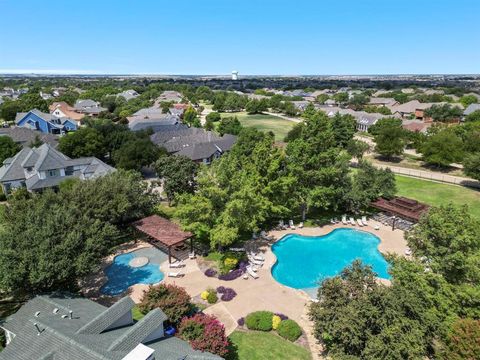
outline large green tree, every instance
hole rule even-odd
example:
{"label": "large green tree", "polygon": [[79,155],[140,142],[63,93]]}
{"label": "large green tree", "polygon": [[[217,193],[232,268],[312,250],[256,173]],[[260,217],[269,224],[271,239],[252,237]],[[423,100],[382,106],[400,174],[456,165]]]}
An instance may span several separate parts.
{"label": "large green tree", "polygon": [[13,141],[10,137],[6,136],[0,136],[0,164],[3,164],[3,161],[8,158],[12,157],[21,150],[21,146]]}
{"label": "large green tree", "polygon": [[376,144],[375,151],[379,154],[388,158],[402,155],[405,147],[405,131],[401,125],[401,120],[389,118],[381,119],[373,126],[369,130],[374,136],[374,140]]}
{"label": "large green tree", "polygon": [[453,163],[460,162],[463,160],[463,155],[464,155],[462,139],[453,132],[448,129],[446,129],[428,137],[421,146],[420,150],[423,155],[423,159],[429,164],[446,167]]}
{"label": "large green tree", "polygon": [[81,128],[60,138],[59,143],[59,150],[66,155],[75,158],[87,156],[94,156],[101,159],[104,159],[106,154],[105,143],[105,139],[101,133],[94,128],[88,127],[81,127]]}
{"label": "large green tree", "polygon": [[116,167],[128,170],[135,170],[139,171],[142,167],[152,165],[157,160],[161,153],[161,150],[148,138],[139,138],[133,139],[125,143],[117,150],[113,153],[113,157]]}

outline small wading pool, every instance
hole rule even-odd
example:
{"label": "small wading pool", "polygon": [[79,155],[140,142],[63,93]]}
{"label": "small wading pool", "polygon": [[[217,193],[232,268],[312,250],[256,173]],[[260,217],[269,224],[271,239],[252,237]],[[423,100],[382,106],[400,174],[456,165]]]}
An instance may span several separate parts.
{"label": "small wading pool", "polygon": [[271,247],[278,260],[272,269],[272,274],[276,281],[293,288],[306,290],[311,295],[315,293],[314,289],[318,287],[322,280],[339,274],[343,268],[350,265],[355,259],[359,259],[365,264],[370,265],[380,278],[390,279],[387,262],[377,248],[381,240],[376,236],[367,232],[350,229],[337,229],[326,235],[314,237],[291,234],[285,236]]}
{"label": "small wading pool", "polygon": [[160,282],[164,277],[164,273],[159,269],[161,263],[166,260],[167,256],[159,250],[154,248],[146,248],[116,256],[111,264],[105,269],[105,273],[108,279],[107,283],[99,290],[103,294],[112,296],[121,294],[131,286],[137,284],[154,284]]}

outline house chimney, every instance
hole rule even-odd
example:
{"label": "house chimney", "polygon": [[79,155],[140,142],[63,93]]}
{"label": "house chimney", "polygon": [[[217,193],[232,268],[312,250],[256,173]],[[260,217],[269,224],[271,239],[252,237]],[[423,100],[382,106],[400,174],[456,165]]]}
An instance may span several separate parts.
{"label": "house chimney", "polygon": [[34,325],[37,331],[37,335],[40,335],[42,333],[42,329],[41,331],[37,323],[34,323]]}
{"label": "house chimney", "polygon": [[69,318],[72,319],[73,319],[73,312],[71,309],[69,312]]}

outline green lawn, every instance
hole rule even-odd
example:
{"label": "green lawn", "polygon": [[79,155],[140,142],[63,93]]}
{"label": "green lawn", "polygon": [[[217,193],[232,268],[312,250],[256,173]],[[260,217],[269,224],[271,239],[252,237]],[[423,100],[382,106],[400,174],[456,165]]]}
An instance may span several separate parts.
{"label": "green lawn", "polygon": [[250,115],[244,112],[237,113],[221,113],[222,117],[232,116],[236,116],[244,127],[253,127],[261,131],[272,131],[275,135],[275,141],[282,141],[288,132],[295,124],[294,122],[280,118],[276,116],[261,114]]}
{"label": "green lawn", "polygon": [[234,331],[229,337],[233,345],[236,350],[236,354],[228,355],[227,360],[279,360],[283,359],[288,360],[304,360],[311,359],[310,352],[306,349],[281,338],[275,334],[262,332],[250,332]]}
{"label": "green lawn", "polygon": [[132,310],[133,319],[137,321],[141,320],[145,315],[142,313],[137,305],[135,305]]}
{"label": "green lawn", "polygon": [[460,206],[466,204],[469,206],[471,212],[475,217],[480,218],[480,192],[469,188],[459,186],[440,183],[414,178],[396,175],[397,191],[398,189],[397,195],[408,197],[426,203],[430,205],[437,206],[451,202],[455,205]]}

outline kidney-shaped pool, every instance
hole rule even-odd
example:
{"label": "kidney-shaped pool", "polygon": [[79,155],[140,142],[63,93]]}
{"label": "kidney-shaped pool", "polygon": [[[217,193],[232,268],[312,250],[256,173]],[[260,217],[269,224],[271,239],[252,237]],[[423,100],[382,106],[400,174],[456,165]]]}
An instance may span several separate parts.
{"label": "kidney-shaped pool", "polygon": [[322,280],[339,274],[345,267],[350,265],[355,259],[359,259],[365,264],[370,265],[380,278],[390,279],[388,272],[388,264],[378,249],[380,239],[371,233],[352,229],[343,228],[337,229],[326,235],[314,237],[295,234],[286,235],[272,246],[272,250],[278,259],[272,270],[273,277],[282,284],[297,289],[309,289],[318,287]]}

